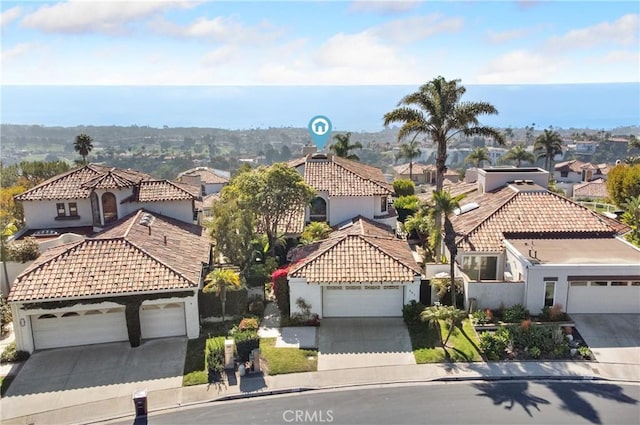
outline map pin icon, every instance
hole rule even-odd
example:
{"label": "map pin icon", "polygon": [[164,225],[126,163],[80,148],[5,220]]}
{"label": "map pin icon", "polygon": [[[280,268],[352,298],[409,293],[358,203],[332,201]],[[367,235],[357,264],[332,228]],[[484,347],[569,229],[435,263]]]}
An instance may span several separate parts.
{"label": "map pin icon", "polygon": [[319,150],[322,150],[324,146],[329,138],[332,130],[332,124],[330,120],[326,116],[319,115],[312,117],[309,122],[308,127],[309,134]]}

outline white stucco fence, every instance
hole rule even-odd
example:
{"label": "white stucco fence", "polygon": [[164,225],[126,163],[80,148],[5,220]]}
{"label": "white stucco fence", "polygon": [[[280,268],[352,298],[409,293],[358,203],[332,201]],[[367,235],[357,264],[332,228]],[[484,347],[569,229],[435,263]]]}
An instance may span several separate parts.
{"label": "white stucco fence", "polygon": [[525,286],[524,282],[465,282],[465,291],[467,302],[472,298],[476,300],[476,310],[493,309],[499,308],[502,305],[509,307],[518,304],[524,304],[524,294]]}

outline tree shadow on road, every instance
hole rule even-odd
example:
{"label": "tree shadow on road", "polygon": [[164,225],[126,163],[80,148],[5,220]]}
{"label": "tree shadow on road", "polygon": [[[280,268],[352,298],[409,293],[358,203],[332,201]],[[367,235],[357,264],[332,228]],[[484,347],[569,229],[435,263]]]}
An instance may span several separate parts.
{"label": "tree shadow on road", "polygon": [[526,413],[532,418],[532,408],[540,412],[539,405],[547,405],[551,403],[547,400],[529,393],[529,385],[527,382],[507,383],[483,383],[473,384],[473,387],[481,391],[477,396],[487,397],[492,399],[494,405],[498,406],[504,404],[504,409],[511,410],[517,404],[521,406]]}
{"label": "tree shadow on road", "polygon": [[580,393],[589,393],[598,397],[627,404],[638,405],[638,400],[631,397],[623,392],[623,388],[614,384],[603,384],[590,382],[568,384],[559,382],[549,382],[544,384],[564,403],[561,408],[584,418],[592,423],[600,424],[602,421],[599,414],[595,409]]}

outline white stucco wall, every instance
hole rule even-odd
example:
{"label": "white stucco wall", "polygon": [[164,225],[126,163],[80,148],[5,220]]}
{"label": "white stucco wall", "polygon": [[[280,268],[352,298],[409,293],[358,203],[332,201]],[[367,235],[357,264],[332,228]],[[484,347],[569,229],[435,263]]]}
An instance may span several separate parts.
{"label": "white stucco wall", "polygon": [[[22,201],[26,226],[31,229],[51,229],[67,227],[79,227],[92,225],[92,215],[90,199],[78,199],[76,200],[44,201]],[[56,203],[64,203],[66,212],[68,214],[68,202],[76,202],[78,209],[78,213],[79,219],[56,220],[57,214]]]}
{"label": "white stucco wall", "polygon": [[40,251],[42,252],[53,247],[54,247],[69,243],[85,239],[85,236],[72,233],[64,233],[54,239],[50,239],[45,241],[39,242]]}
{"label": "white stucco wall", "polygon": [[469,299],[476,298],[476,309],[494,309],[500,307],[502,303],[506,307],[524,303],[524,292],[525,286],[524,282],[513,282],[509,283],[495,282],[465,282],[465,297],[468,307]]}
{"label": "white stucco wall", "polygon": [[149,211],[154,212],[188,223],[193,223],[193,205],[191,200],[183,200],[181,201],[147,202],[141,203],[126,203],[120,206],[126,211],[125,215],[131,213],[140,209],[144,209]]}
{"label": "white stucco wall", "polygon": [[329,224],[333,226],[352,218],[361,215],[367,218],[373,219],[376,210],[375,207],[374,197],[332,197],[329,201],[330,204],[328,213],[329,215]]}
{"label": "white stucco wall", "polygon": [[296,278],[289,279],[290,297],[290,306],[291,314],[297,313],[301,313],[296,304],[296,300],[299,298],[303,298],[305,302],[311,305],[311,313],[319,314],[317,315],[322,318],[322,287],[319,285],[311,284],[307,284],[306,279]]}
{"label": "white stucco wall", "polygon": [[215,193],[219,193],[222,189],[224,185],[225,184],[217,183],[215,184],[205,184],[205,195],[207,195]]}
{"label": "white stucco wall", "polygon": [[6,266],[8,278],[8,281],[5,280],[4,263],[0,261],[0,286],[3,296],[7,296],[12,283],[13,283],[17,276],[21,273],[29,266],[33,263],[33,261],[29,261],[24,263],[16,262],[7,262]]}
{"label": "white stucco wall", "polygon": [[408,284],[404,285],[404,303],[405,305],[409,303],[413,300],[419,303],[420,299],[420,287],[421,277],[419,276],[415,278],[413,283]]}

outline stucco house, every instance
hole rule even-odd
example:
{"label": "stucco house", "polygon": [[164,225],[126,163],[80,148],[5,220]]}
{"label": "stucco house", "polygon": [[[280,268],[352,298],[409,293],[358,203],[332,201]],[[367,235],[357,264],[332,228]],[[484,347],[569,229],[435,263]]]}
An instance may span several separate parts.
{"label": "stucco house", "polygon": [[193,222],[195,217],[195,201],[200,197],[199,188],[186,184],[156,179],[147,174],[129,169],[121,169],[95,164],[90,164],[56,176],[15,197],[23,206],[26,227],[34,231],[38,229],[46,230],[62,228],[72,228],[91,227],[96,231],[141,208],[186,222]]}
{"label": "stucco house", "polygon": [[363,217],[356,217],[342,224],[327,239],[297,248],[293,251],[291,259],[293,263],[289,271],[290,302],[292,315],[297,312],[296,299],[301,298],[311,305],[311,311],[321,317],[397,317],[402,315],[402,306],[413,300],[418,300],[422,273],[407,242],[397,238],[390,228],[374,221]]}
{"label": "stucco house", "polygon": [[176,181],[201,188],[201,194],[203,197],[209,195],[219,193],[225,185],[227,185],[230,181],[230,173],[203,166],[190,169],[181,173],[177,176]]}
{"label": "stucco house", "polygon": [[185,335],[189,338],[197,338],[199,333],[199,320],[197,296],[206,269],[211,261],[211,244],[203,228],[150,211],[141,209],[118,220],[107,229],[90,237],[48,249],[15,280],[8,299],[12,309],[17,349],[30,352],[39,349],[129,340],[133,346],[139,345],[141,339]]}
{"label": "stucco house", "polygon": [[575,183],[588,182],[597,179],[606,179],[606,178],[611,167],[607,164],[592,164],[587,162],[583,162],[579,160],[571,160],[555,164],[554,170],[554,179],[556,182],[567,183]]}
{"label": "stucco house", "polygon": [[[458,254],[456,260],[459,275],[464,279],[466,305],[477,308],[493,308],[521,304],[536,315],[543,307],[558,304],[568,313],[640,313],[640,250],[618,236],[628,230],[626,226],[577,204],[571,200],[547,190],[548,172],[538,168],[479,169],[476,187],[463,186],[465,195],[460,208],[451,220],[457,235]],[[427,266],[427,277],[432,277],[439,269]]]}
{"label": "stucco house", "polygon": [[410,163],[398,165],[393,167],[394,173],[394,177],[397,179],[410,179],[417,184],[435,184],[437,170],[435,165],[428,165],[420,163],[412,163],[411,172],[410,174]]}

